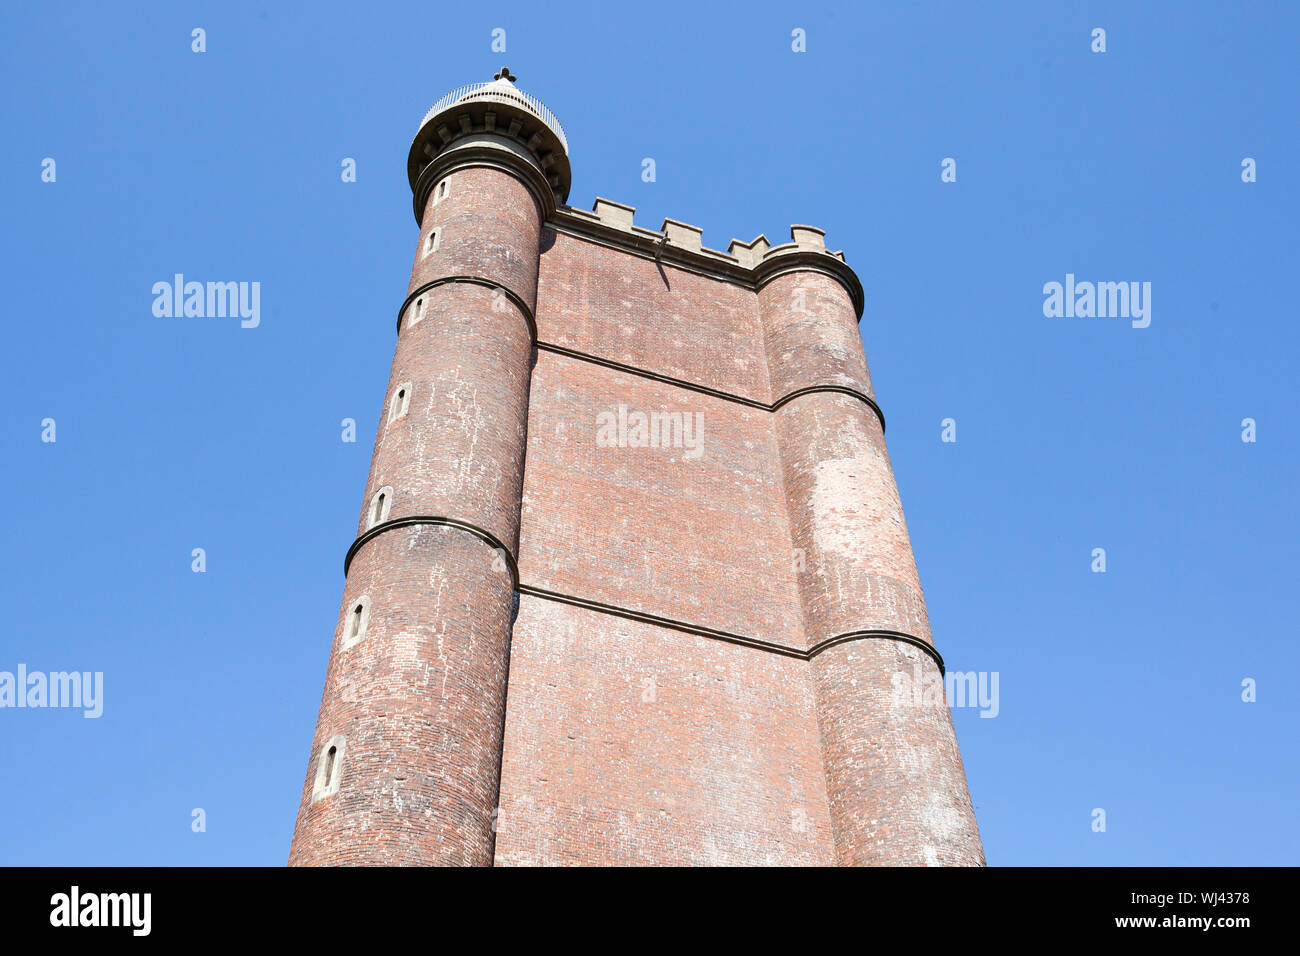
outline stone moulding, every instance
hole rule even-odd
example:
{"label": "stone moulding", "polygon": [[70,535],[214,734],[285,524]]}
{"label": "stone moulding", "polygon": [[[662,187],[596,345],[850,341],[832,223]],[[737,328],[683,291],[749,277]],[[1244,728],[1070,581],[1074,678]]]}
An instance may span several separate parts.
{"label": "stone moulding", "polygon": [[344,574],[346,578],[355,555],[365,544],[387,531],[409,526],[441,526],[457,528],[478,538],[503,555],[511,576],[513,587],[519,589],[519,572],[515,557],[506,545],[490,532],[472,523],[445,516],[411,515],[383,521],[369,528],[355,539],[345,555]]}
{"label": "stone moulding", "polygon": [[429,195],[436,183],[453,172],[465,168],[488,168],[502,171],[518,178],[528,189],[543,211],[543,224],[553,216],[557,207],[555,195],[539,168],[526,156],[516,152],[512,144],[491,134],[486,134],[474,141],[461,143],[453,149],[443,152],[434,160],[424,166],[412,185],[414,213],[417,224],[421,224]]}
{"label": "stone moulding", "polygon": [[428,291],[442,285],[452,283],[464,283],[480,285],[502,293],[520,311],[528,328],[531,341],[536,344],[538,339],[536,325],[532,310],[521,296],[513,290],[498,282],[481,276],[471,275],[448,275],[431,280],[415,288],[403,301],[398,311],[397,324],[397,331],[400,336],[404,315],[412,302]]}
{"label": "stone moulding", "polygon": [[397,330],[400,335],[405,314],[413,301],[431,289],[448,283],[461,282],[475,284],[501,291],[521,313],[528,328],[532,343],[537,349],[603,366],[615,370],[708,395],[724,400],[773,413],[796,398],[815,393],[838,393],[852,397],[870,407],[879,420],[883,434],[885,427],[885,418],[879,405],[869,396],[858,390],[839,385],[812,385],[799,388],[769,403],[723,391],[711,387],[666,375],[556,344],[544,342],[539,339],[533,312],[521,296],[499,283],[481,276],[463,275],[449,275],[432,280],[415,288],[403,301],[398,310]]}
{"label": "stone moulding", "polygon": [[943,658],[931,644],[913,635],[887,629],[860,629],[833,636],[817,642],[806,649],[625,608],[607,603],[564,594],[548,589],[522,583],[516,557],[494,534],[473,523],[443,516],[412,515],[389,520],[376,525],[356,538],[345,556],[344,577],[348,574],[352,560],[365,544],[387,531],[413,526],[438,526],[455,528],[478,538],[502,556],[510,574],[513,590],[518,594],[557,602],[660,627],[723,641],[807,661],[830,648],[847,642],[872,639],[896,640],[919,648],[932,658],[942,677],[946,672]]}

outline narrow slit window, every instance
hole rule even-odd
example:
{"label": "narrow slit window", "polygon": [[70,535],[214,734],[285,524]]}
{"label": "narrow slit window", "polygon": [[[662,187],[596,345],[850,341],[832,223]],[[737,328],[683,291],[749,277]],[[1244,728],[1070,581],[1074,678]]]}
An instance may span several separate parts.
{"label": "narrow slit window", "polygon": [[443,180],[436,188],[435,195],[435,204],[440,202],[448,196],[448,184],[447,180]]}
{"label": "narrow slit window", "polygon": [[385,486],[372,497],[369,513],[368,528],[373,527],[387,519],[391,508],[392,491],[391,487]]}
{"label": "narrow slit window", "polygon": [[410,382],[399,385],[390,402],[389,412],[387,422],[391,423],[405,416],[409,407],[411,388]]}
{"label": "narrow slit window", "polygon": [[430,231],[425,240],[423,251],[423,256],[427,256],[438,250],[439,245],[440,229],[435,228]]}
{"label": "narrow slit window", "polygon": [[359,643],[364,637],[367,631],[370,612],[368,595],[359,598],[350,605],[344,623],[342,647],[347,649]]}
{"label": "narrow slit window", "polygon": [[315,801],[332,795],[338,792],[342,775],[342,765],[345,747],[343,735],[334,735],[322,749],[314,782],[312,799]]}
{"label": "narrow slit window", "polygon": [[422,296],[417,298],[413,306],[411,314],[411,325],[416,324],[422,319],[424,310],[425,298]]}

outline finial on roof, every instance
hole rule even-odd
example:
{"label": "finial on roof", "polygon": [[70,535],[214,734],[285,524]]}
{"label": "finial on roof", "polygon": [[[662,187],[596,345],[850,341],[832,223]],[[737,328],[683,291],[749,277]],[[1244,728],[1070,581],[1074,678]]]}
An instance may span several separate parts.
{"label": "finial on roof", "polygon": [[494,74],[494,80],[506,79],[508,81],[513,83],[517,78],[516,76],[511,74],[507,66],[503,66],[500,72]]}

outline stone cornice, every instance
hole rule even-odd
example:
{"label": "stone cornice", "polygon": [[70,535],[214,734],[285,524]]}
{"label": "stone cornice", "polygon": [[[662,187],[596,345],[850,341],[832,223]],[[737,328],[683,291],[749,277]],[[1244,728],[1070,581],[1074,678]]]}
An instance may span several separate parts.
{"label": "stone cornice", "polygon": [[807,395],[819,393],[830,393],[846,395],[868,406],[877,417],[883,434],[885,429],[884,415],[878,404],[869,396],[858,390],[839,385],[812,385],[799,388],[769,403],[717,389],[697,383],[655,372],[567,347],[538,340],[534,343],[539,350],[586,362],[640,377],[707,395],[722,400],[769,412],[776,412],[793,400]]}
{"label": "stone cornice", "polygon": [[753,290],[755,286],[753,273],[733,257],[715,250],[703,249],[697,251],[667,242],[667,234],[634,226],[629,229],[613,225],[588,213],[569,207],[559,207],[544,225],[556,231],[693,273],[728,282]]}
{"label": "stone cornice", "polygon": [[872,397],[857,389],[835,384],[815,384],[801,387],[768,403],[757,399],[728,392],[702,384],[656,372],[554,343],[542,342],[538,336],[535,316],[525,300],[514,291],[487,277],[469,275],[448,275],[426,282],[413,289],[403,301],[397,313],[397,333],[401,334],[405,313],[415,299],[429,290],[449,283],[467,283],[498,290],[509,299],[522,316],[533,344],[537,349],[714,397],[723,400],[774,413],[793,400],[809,394],[822,393],[844,394],[867,405],[878,418],[883,435],[886,426],[883,411]]}
{"label": "stone cornice", "polygon": [[503,558],[514,592],[664,628],[723,641],[802,660],[809,661],[829,648],[850,642],[871,639],[895,640],[912,645],[929,655],[943,676],[946,668],[942,656],[929,642],[910,634],[886,629],[863,629],[832,636],[804,648],[735,633],[625,608],[599,601],[581,598],[532,585],[522,583],[515,555],[489,531],[472,523],[443,516],[412,515],[381,522],[357,537],[346,554],[344,564],[345,578],[357,552],[368,542],[390,530],[415,526],[439,526],[460,530],[485,543]]}

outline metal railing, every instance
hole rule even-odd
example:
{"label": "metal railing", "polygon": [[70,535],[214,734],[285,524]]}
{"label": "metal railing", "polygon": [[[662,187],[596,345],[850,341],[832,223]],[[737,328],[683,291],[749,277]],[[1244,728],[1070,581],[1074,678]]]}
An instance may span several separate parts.
{"label": "metal railing", "polygon": [[568,151],[567,139],[561,125],[554,115],[541,101],[517,88],[495,81],[470,84],[457,88],[439,99],[425,115],[421,127],[439,112],[462,101],[485,102],[499,102],[515,106],[520,106],[540,117],[543,122],[558,135],[562,147],[567,157]]}

